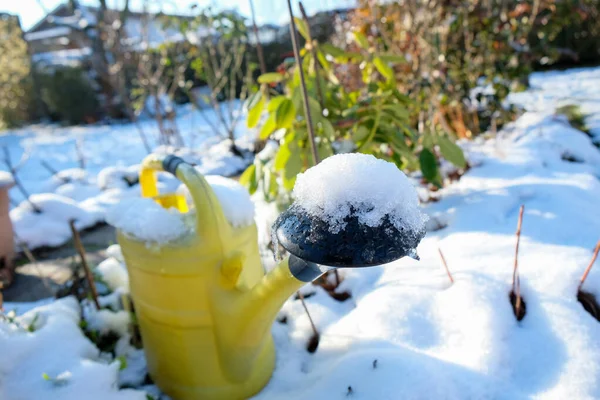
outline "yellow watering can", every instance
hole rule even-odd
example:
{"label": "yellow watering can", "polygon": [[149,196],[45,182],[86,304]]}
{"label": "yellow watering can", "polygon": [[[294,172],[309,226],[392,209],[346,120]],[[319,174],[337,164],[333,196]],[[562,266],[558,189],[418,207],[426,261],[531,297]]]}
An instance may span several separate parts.
{"label": "yellow watering can", "polygon": [[259,392],[269,380],[275,365],[275,351],[270,329],[282,304],[302,286],[318,277],[330,268],[379,265],[410,254],[425,232],[399,232],[388,219],[377,229],[363,226],[350,217],[345,228],[336,234],[330,234],[324,222],[307,214],[295,204],[280,216],[274,227],[280,243],[291,254],[266,276],[260,262],[255,225],[235,228],[229,224],[213,191],[202,175],[178,157],[150,155],[143,161],[140,176],[143,197],[152,197],[161,205],[188,211],[184,196],[174,194],[158,195],[155,171],[169,171],[186,185],[192,197],[195,211],[187,214],[187,218],[195,218],[195,231],[175,241],[160,245],[146,243],[117,230],[117,236],[129,272],[131,292],[140,327],[150,375],[161,389],[174,399],[245,399]]}

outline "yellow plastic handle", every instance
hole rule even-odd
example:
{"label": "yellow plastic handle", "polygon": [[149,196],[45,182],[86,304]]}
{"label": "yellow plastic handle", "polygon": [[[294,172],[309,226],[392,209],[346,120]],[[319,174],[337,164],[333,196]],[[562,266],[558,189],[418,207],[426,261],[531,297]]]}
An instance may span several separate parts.
{"label": "yellow plastic handle", "polygon": [[162,161],[160,157],[153,155],[146,157],[142,163],[139,179],[142,193],[142,197],[148,198],[152,198],[164,208],[174,208],[183,213],[189,211],[185,197],[183,195],[174,193],[159,194],[157,183],[156,171],[163,171]]}
{"label": "yellow plastic handle", "polygon": [[175,175],[188,189],[192,198],[196,212],[197,234],[205,240],[218,241],[222,238],[228,228],[229,224],[225,218],[219,202],[211,187],[203,176],[191,165],[176,157],[170,156],[161,156],[153,154],[146,157],[142,162],[140,173],[140,184],[143,197],[152,198],[164,207],[174,207],[183,212],[187,212],[188,208],[184,196],[172,193],[162,195],[158,194],[156,174],[157,171],[165,171],[165,163],[167,163],[169,171]]}

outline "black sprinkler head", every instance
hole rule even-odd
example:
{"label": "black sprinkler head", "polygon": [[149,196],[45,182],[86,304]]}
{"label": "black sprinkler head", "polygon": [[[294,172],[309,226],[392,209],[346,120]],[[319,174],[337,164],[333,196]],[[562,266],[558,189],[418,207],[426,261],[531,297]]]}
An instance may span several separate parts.
{"label": "black sprinkler head", "polygon": [[360,223],[358,217],[354,211],[344,219],[345,226],[336,233],[332,233],[328,224],[320,218],[310,214],[303,208],[295,203],[276,219],[273,229],[278,241],[285,250],[304,261],[326,266],[355,268],[379,265],[391,262],[406,256],[417,258],[415,249],[425,234],[425,230],[421,229],[416,231],[407,227],[397,228],[390,219],[386,215],[378,227],[371,227]]}

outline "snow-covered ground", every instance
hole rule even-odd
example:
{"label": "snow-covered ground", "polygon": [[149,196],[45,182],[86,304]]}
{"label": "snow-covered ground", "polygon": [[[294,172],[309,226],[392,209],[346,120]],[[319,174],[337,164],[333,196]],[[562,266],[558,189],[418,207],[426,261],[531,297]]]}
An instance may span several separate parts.
{"label": "snow-covered ground", "polygon": [[[80,127],[36,126],[0,134],[0,148],[6,148],[14,165],[20,164],[18,177],[27,191],[32,195],[28,203],[17,188],[11,189],[10,193],[12,205],[11,216],[18,241],[23,241],[31,248],[62,245],[70,238],[69,220],[74,218],[79,229],[87,228],[105,220],[106,210],[125,198],[139,196],[140,190],[136,183],[140,162],[148,154],[135,124],[115,124]],[[177,149],[158,145],[158,131],[155,121],[147,119],[140,121],[139,125],[155,152],[175,153],[189,161],[194,162],[202,173],[228,176],[240,173],[252,161],[235,156],[229,151],[230,143],[212,132],[199,112],[187,105],[178,108],[177,122],[185,147]],[[253,132],[248,132],[243,116],[236,127],[237,146],[247,148],[253,145]],[[173,190],[178,183],[168,174],[161,174],[161,190]],[[208,109],[203,112],[214,124],[217,118],[213,110]],[[7,169],[6,164],[0,161],[0,172]],[[34,206],[42,210],[42,214],[34,212]],[[83,169],[80,164],[81,158],[85,164]],[[55,175],[50,169],[60,172]]]}
{"label": "snow-covered ground", "polygon": [[[309,310],[322,336],[317,352],[311,355],[305,349],[312,330],[301,303],[290,298],[280,311],[287,323],[276,322],[272,329],[277,349],[277,365],[271,381],[255,399],[474,399],[487,398],[600,399],[600,324],[576,301],[577,286],[600,235],[600,152],[587,135],[572,128],[553,110],[567,101],[582,106],[591,127],[600,117],[600,68],[533,75],[533,90],[514,96],[530,110],[494,138],[462,143],[472,167],[459,181],[449,185],[439,193],[440,201],[421,205],[430,218],[430,230],[419,247],[420,262],[407,258],[384,266],[340,271],[343,281],[338,291],[348,290],[353,296],[345,302],[337,302],[320,287],[307,284],[303,289]],[[25,398],[64,399],[89,398],[91,392],[103,399],[144,399],[147,392],[159,397],[155,386],[143,386],[144,366],[143,353],[129,346],[122,311],[95,311],[86,304],[83,313],[89,329],[113,330],[121,337],[115,353],[127,360],[126,366],[95,349],[79,331],[79,309],[73,300],[67,299],[29,311],[12,323],[0,321],[0,398],[10,400]],[[521,285],[527,315],[518,323],[509,302],[519,206],[525,206],[519,257]],[[113,293],[102,299],[103,304],[113,303],[127,288],[127,278],[117,246],[97,269]],[[600,269],[592,269],[583,289],[600,299]],[[455,281],[451,284],[441,264],[437,249],[442,249]],[[258,227],[266,226],[264,204],[257,203]],[[135,388],[117,391],[119,385]],[[34,320],[34,332],[26,330]]]}

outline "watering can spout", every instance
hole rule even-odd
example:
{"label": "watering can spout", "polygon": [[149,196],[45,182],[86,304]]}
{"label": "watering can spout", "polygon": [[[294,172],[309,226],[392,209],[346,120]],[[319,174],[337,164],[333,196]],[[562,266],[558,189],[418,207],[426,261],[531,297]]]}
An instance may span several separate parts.
{"label": "watering can spout", "polygon": [[[257,358],[266,347],[272,345],[269,332],[276,317],[286,300],[306,284],[316,279],[329,269],[291,255],[282,260],[274,269],[269,272],[250,290],[244,293],[238,300],[239,306],[236,307],[236,318],[239,328],[229,332],[235,334],[229,340],[237,344],[239,348],[252,349],[253,354],[224,352],[224,354],[234,357],[222,364],[229,366],[229,379],[243,381],[251,373],[249,369],[250,365],[256,365],[248,361]],[[222,342],[227,343],[228,339]]]}

